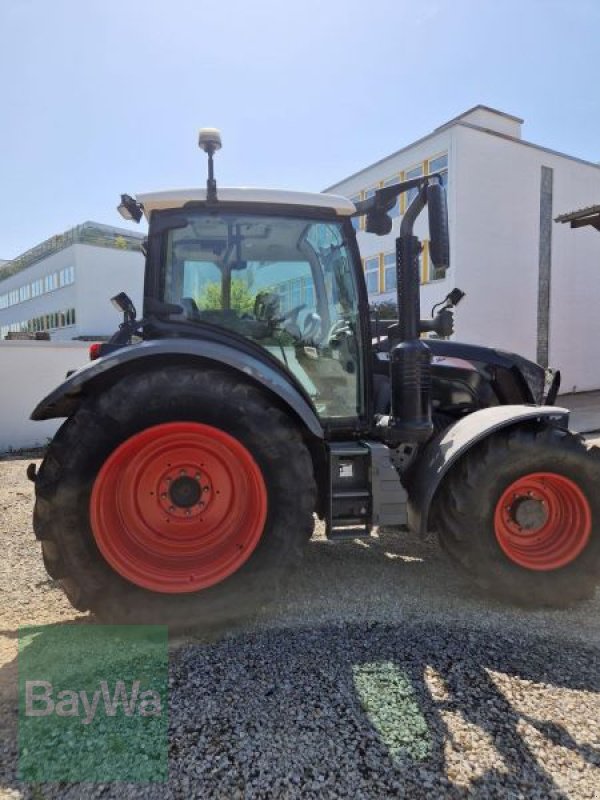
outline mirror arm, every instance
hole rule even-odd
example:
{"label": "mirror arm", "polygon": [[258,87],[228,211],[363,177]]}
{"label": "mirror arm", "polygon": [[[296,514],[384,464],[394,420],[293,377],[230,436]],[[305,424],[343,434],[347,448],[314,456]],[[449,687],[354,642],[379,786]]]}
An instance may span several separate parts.
{"label": "mirror arm", "polygon": [[423,182],[417,195],[411,203],[403,216],[400,228],[400,237],[411,236],[413,232],[414,223],[426,205],[427,199],[427,195],[426,191],[427,185],[427,181]]}
{"label": "mirror arm", "polygon": [[365,215],[373,211],[388,211],[394,206],[397,196],[414,188],[420,188],[428,183],[430,179],[442,180],[442,173],[437,172],[418,177],[377,189],[372,197],[355,203],[356,211],[350,216],[352,217]]}

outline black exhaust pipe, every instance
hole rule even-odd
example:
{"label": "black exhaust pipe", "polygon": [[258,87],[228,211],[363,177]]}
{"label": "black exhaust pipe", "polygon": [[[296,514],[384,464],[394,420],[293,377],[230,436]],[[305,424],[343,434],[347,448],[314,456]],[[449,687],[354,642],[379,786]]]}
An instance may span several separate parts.
{"label": "black exhaust pipe", "polygon": [[397,297],[399,321],[395,334],[398,340],[390,352],[391,414],[388,424],[394,440],[415,442],[426,441],[434,433],[431,415],[431,351],[425,342],[420,339],[420,269],[419,260],[421,245],[418,238],[412,234],[414,223],[427,202],[427,187],[423,186],[407,210],[402,220],[399,236],[396,241]]}
{"label": "black exhaust pipe", "polygon": [[390,352],[391,415],[380,419],[378,426],[390,442],[420,442],[428,440],[434,432],[431,414],[431,352],[426,342],[419,338],[423,328],[420,319],[420,263],[421,242],[413,233],[414,223],[427,204],[429,212],[430,247],[432,260],[436,267],[440,268],[449,266],[449,246],[448,223],[445,190],[437,176],[429,176],[423,179],[417,194],[402,219],[399,236],[396,240],[397,297],[399,321],[389,331],[390,339],[395,341]]}

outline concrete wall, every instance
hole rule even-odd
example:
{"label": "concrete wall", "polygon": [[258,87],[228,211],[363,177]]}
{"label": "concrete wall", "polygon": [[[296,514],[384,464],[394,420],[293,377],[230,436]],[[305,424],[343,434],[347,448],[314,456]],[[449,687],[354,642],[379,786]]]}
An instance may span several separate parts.
{"label": "concrete wall", "polygon": [[88,343],[58,342],[1,341],[0,346],[0,374],[2,378],[0,393],[0,452],[43,445],[53,435],[63,420],[52,420],[37,422],[29,420],[30,413],[40,400],[60,383],[68,370],[80,367],[88,361]]}
{"label": "concrete wall", "polygon": [[[538,341],[537,301],[540,242],[540,190],[542,165],[551,169],[553,190],[552,216],[598,202],[600,198],[600,169],[539,148],[464,127],[458,126],[456,139],[455,198],[457,212],[451,232],[458,285],[468,293],[456,315],[456,339],[512,350],[535,360]],[[572,230],[569,226],[552,223],[549,337],[549,365],[562,370],[564,391],[582,391],[600,388],[600,269],[600,233],[593,230]]]}

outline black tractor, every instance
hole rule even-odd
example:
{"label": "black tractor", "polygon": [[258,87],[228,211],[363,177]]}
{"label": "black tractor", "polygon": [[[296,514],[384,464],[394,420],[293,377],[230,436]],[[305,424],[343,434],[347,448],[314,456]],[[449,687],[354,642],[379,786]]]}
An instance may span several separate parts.
{"label": "black tractor", "polygon": [[[149,219],[142,318],[124,293],[112,299],[125,318],[111,341],[91,347],[91,363],[73,373],[35,408],[32,419],[67,417],[48,449],[35,481],[34,527],[49,574],[60,582],[73,606],[114,622],[218,623],[249,612],[274,594],[286,572],[299,562],[319,515],[332,541],[368,537],[376,527],[437,533],[446,552],[484,591],[519,604],[565,606],[592,594],[600,572],[600,458],[568,429],[568,410],[553,406],[559,379],[520,357],[422,335],[449,335],[455,292],[433,320],[421,320],[419,308],[419,241],[413,234],[414,221],[428,208],[431,259],[439,269],[449,265],[449,244],[445,192],[438,174],[428,175],[377,190],[372,198],[357,204],[338,196],[273,190],[217,189],[212,159],[221,142],[217,130],[203,129],[199,144],[209,157],[207,189],[123,196],[119,211],[130,220]],[[384,235],[392,229],[389,213],[399,195],[412,189],[417,193],[404,215],[396,245],[398,320],[382,333],[372,330],[367,293],[352,218],[362,214],[368,231]]]}

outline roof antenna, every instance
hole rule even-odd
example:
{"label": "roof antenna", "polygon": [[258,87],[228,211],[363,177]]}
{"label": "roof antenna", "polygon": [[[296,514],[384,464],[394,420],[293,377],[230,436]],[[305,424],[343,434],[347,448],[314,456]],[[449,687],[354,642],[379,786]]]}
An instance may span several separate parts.
{"label": "roof antenna", "polygon": [[200,148],[208,155],[208,172],[206,198],[206,203],[212,203],[217,202],[217,185],[214,176],[213,157],[214,153],[222,147],[220,132],[217,128],[204,128],[200,130],[198,143]]}

